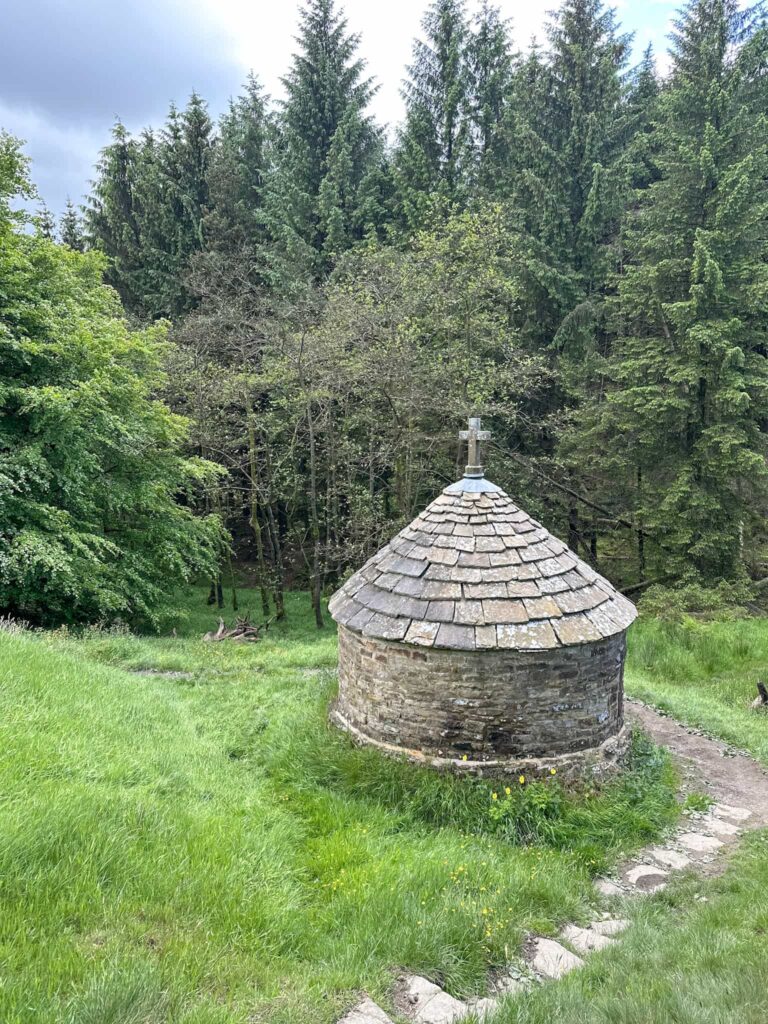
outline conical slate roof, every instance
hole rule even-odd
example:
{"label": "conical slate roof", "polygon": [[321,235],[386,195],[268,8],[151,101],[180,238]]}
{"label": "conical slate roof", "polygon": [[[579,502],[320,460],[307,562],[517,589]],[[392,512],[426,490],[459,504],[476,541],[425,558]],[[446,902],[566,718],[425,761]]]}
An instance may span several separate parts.
{"label": "conical slate roof", "polygon": [[465,479],[446,488],[418,517],[356,572],[331,599],[329,609],[335,621],[366,636],[418,645],[461,650],[542,650],[598,641],[625,630],[637,616],[634,605],[512,501],[500,488],[484,479]]}

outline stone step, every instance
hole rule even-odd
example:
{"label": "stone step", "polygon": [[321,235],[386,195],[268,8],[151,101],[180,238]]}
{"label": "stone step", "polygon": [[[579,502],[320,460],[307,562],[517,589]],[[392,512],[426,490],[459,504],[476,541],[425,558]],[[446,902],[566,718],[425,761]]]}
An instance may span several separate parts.
{"label": "stone step", "polygon": [[469,1013],[467,1005],[451,996],[436,984],[421,976],[409,975],[402,978],[402,990],[409,1017],[418,1024],[451,1024],[460,1020]]}
{"label": "stone step", "polygon": [[692,863],[690,859],[682,853],[670,847],[653,847],[648,852],[651,857],[658,863],[673,870],[683,870]]}
{"label": "stone step", "polygon": [[563,976],[572,970],[583,966],[584,962],[581,958],[564,947],[556,941],[548,938],[538,937],[533,940],[533,953],[530,963],[534,971],[545,978],[555,980]]}
{"label": "stone step", "polygon": [[576,950],[579,954],[586,955],[594,951],[598,951],[615,944],[615,940],[609,936],[601,934],[589,928],[584,928],[570,923],[561,930],[561,938]]}
{"label": "stone step", "polygon": [[370,998],[365,997],[340,1020],[337,1024],[393,1024],[391,1018],[376,1004]]}
{"label": "stone step", "polygon": [[637,891],[649,894],[659,891],[667,885],[668,871],[647,865],[637,865],[626,872],[624,877]]}
{"label": "stone step", "polygon": [[724,844],[720,839],[697,832],[693,831],[681,834],[678,838],[678,842],[686,849],[697,853],[709,854],[717,852]]}
{"label": "stone step", "polygon": [[713,814],[707,814],[701,821],[702,826],[709,832],[721,837],[732,837],[740,834],[741,830],[738,826]]}
{"label": "stone step", "polygon": [[498,995],[516,995],[529,989],[532,983],[530,978],[524,975],[515,967],[509,966],[506,973],[503,973],[496,977],[492,986],[493,991]]}
{"label": "stone step", "polygon": [[467,1011],[473,1014],[479,1022],[484,1022],[489,1021],[495,1015],[499,1008],[500,1004],[500,999],[495,997],[482,997],[467,999]]}
{"label": "stone step", "polygon": [[616,919],[606,918],[591,923],[589,927],[592,931],[604,936],[614,937],[628,928],[631,922],[625,919]]}
{"label": "stone step", "polygon": [[611,897],[624,895],[624,889],[616,882],[607,878],[599,878],[595,880],[595,888],[604,896]]}
{"label": "stone step", "polygon": [[710,809],[710,813],[714,814],[720,817],[725,817],[737,821],[743,822],[752,816],[752,812],[748,809],[720,803],[715,803]]}

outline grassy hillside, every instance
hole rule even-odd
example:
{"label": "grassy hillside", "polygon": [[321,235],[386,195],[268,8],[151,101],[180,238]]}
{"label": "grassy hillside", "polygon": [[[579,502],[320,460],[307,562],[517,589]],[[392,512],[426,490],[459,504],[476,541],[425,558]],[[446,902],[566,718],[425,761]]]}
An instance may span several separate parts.
{"label": "grassy hillside", "polygon": [[176,638],[143,638],[93,631],[78,639],[64,634],[0,634],[0,946],[3,962],[0,1015],[3,1024],[168,1024],[333,1022],[361,987],[386,1003],[392,968],[400,965],[441,977],[456,994],[482,990],[488,968],[516,954],[525,928],[552,933],[561,921],[583,919],[592,898],[590,875],[622,851],[646,841],[674,818],[668,763],[640,744],[633,773],[613,789],[530,812],[526,825],[536,842],[526,847],[493,832],[491,784],[459,784],[358,750],[326,725],[325,710],[334,686],[335,635],[314,631],[303,596],[291,596],[288,621],[257,646],[205,645],[198,638],[214,617],[198,591]]}
{"label": "grassy hillside", "polygon": [[677,718],[720,737],[740,749],[746,749],[768,765],[768,712],[751,710],[750,704],[757,695],[756,683],[759,678],[768,681],[768,620],[748,619],[729,622],[699,622],[688,620],[681,624],[669,624],[652,620],[641,620],[631,628],[626,677],[627,693],[670,711]]}

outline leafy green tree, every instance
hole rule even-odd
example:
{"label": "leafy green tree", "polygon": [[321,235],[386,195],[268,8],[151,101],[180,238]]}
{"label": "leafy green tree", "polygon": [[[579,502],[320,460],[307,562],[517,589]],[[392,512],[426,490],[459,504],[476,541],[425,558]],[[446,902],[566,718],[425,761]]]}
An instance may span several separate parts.
{"label": "leafy green tree", "polygon": [[43,623],[123,619],[153,621],[179,584],[213,564],[222,538],[217,520],[196,518],[190,510],[197,490],[212,474],[213,466],[181,456],[187,425],[155,397],[163,384],[164,328],[161,324],[142,332],[129,332],[113,291],[102,284],[103,258],[96,254],[82,254],[38,236],[27,235],[7,214],[7,200],[25,186],[19,175],[23,168],[6,138],[0,145],[0,452],[0,609]]}

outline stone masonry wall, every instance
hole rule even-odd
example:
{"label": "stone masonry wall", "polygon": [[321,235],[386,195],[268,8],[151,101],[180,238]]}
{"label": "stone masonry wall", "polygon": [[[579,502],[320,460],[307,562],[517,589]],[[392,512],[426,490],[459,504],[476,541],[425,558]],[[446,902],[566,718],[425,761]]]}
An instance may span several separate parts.
{"label": "stone masonry wall", "polygon": [[499,757],[545,757],[587,750],[616,735],[623,725],[623,665],[626,647],[624,632],[603,641],[542,651],[513,651],[465,652],[431,648],[423,649],[364,636],[339,626],[339,712],[353,726],[373,740],[434,755],[480,759]]}

